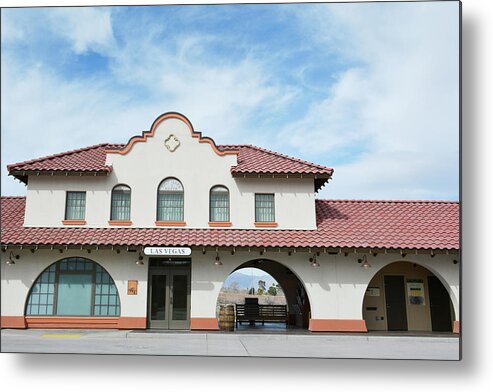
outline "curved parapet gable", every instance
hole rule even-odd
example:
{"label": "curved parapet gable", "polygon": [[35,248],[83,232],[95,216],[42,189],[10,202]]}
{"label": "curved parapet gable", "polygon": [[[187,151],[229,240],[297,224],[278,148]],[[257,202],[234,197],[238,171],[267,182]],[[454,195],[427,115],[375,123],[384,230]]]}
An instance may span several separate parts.
{"label": "curved parapet gable", "polygon": [[186,116],[176,112],[168,112],[159,116],[153,123],[149,131],[144,131],[141,136],[133,136],[124,147],[120,149],[110,149],[106,150],[106,153],[115,153],[123,155],[127,154],[132,148],[135,143],[140,142],[145,142],[148,137],[154,136],[155,131],[160,123],[168,119],[177,119],[185,123],[190,131],[192,138],[198,138],[200,143],[209,143],[216,154],[220,156],[238,154],[240,150],[236,149],[220,150],[216,145],[213,139],[209,137],[203,137],[201,132],[194,131],[193,126]]}

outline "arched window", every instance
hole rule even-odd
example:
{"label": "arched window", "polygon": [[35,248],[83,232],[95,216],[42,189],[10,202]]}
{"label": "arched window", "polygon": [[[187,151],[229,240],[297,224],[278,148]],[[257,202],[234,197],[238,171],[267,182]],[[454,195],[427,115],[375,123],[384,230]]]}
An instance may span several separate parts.
{"label": "arched window", "polygon": [[214,186],[210,191],[210,222],[229,222],[230,218],[229,195],[229,191],[226,187],[222,186]]}
{"label": "arched window", "polygon": [[111,198],[111,213],[110,220],[126,221],[130,220],[131,193],[130,187],[123,185],[118,185],[113,188]]}
{"label": "arched window", "polygon": [[31,288],[26,307],[26,315],[59,316],[120,316],[120,302],[117,289],[113,280],[107,272],[95,262],[85,258],[74,257],[61,260],[51,265],[40,275]]}
{"label": "arched window", "polygon": [[161,182],[158,191],[157,216],[157,221],[184,221],[184,192],[183,187],[180,181],[174,178],[167,178]]}

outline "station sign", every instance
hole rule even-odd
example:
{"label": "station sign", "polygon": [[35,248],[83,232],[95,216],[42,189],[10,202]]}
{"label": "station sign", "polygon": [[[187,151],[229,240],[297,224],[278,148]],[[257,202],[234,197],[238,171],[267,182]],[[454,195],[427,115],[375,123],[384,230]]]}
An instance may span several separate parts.
{"label": "station sign", "polygon": [[148,256],[189,256],[192,252],[191,248],[187,247],[144,247],[144,254]]}

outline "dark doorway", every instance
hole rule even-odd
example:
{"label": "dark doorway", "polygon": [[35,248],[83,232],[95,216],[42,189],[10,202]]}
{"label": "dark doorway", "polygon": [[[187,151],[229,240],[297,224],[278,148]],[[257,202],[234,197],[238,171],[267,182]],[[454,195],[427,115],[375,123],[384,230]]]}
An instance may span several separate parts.
{"label": "dark doorway", "polygon": [[407,331],[408,329],[407,321],[406,304],[404,282],[404,276],[384,276],[385,295],[386,301],[387,325],[387,329],[390,331]]}
{"label": "dark doorway", "polygon": [[428,276],[428,284],[432,329],[434,331],[452,332],[452,325],[449,294],[439,279],[435,276]]}

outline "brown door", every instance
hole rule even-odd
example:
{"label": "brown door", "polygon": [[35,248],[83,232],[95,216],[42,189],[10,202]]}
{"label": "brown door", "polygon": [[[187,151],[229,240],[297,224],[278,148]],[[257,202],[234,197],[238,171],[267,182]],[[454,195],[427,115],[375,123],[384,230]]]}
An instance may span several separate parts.
{"label": "brown door", "polygon": [[404,281],[404,276],[384,276],[387,320],[387,329],[390,331],[408,331],[406,305]]}
{"label": "brown door", "polygon": [[428,285],[430,308],[432,327],[432,331],[452,331],[452,325],[449,294],[439,279],[435,276],[428,276]]}

